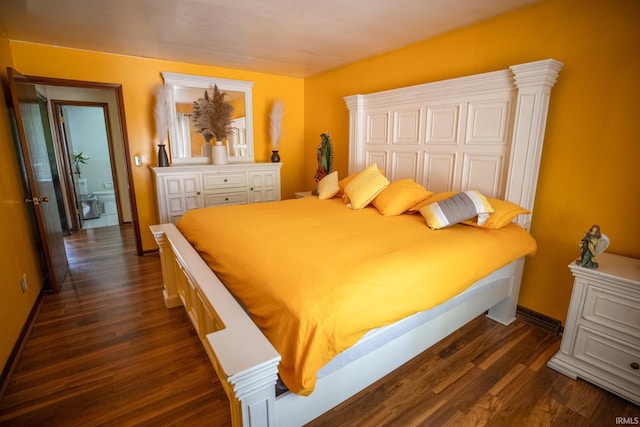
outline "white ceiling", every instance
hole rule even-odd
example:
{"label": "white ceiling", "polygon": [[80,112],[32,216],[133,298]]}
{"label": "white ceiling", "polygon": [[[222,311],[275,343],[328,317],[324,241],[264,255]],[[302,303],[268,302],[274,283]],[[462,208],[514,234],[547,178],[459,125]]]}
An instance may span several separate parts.
{"label": "white ceiling", "polygon": [[531,4],[538,0],[2,0],[0,7],[0,31],[7,39],[128,55],[226,67],[298,77],[307,77],[385,52]]}

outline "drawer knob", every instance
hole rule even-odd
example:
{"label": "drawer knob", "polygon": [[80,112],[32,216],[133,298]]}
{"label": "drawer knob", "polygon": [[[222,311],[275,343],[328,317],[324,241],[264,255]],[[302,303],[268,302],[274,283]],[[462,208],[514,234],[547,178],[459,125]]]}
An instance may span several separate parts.
{"label": "drawer knob", "polygon": [[634,362],[630,364],[631,368],[635,370],[636,370],[640,369],[640,364],[636,362]]}
{"label": "drawer knob", "polygon": [[228,181],[225,177],[224,182],[226,183]]}
{"label": "drawer knob", "polygon": [[230,199],[227,197],[226,196],[225,201],[228,201]]}

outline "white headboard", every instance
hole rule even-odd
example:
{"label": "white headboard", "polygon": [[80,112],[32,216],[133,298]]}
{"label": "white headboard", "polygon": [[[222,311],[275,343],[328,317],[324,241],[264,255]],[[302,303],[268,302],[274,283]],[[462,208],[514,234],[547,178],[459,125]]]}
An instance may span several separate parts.
{"label": "white headboard", "polygon": [[[551,89],[563,64],[552,59],[511,66],[509,69],[363,95],[344,97],[350,113],[349,156],[349,173],[354,173],[374,163],[385,170],[385,175],[391,180],[411,178],[433,192],[477,190],[488,196],[508,200],[533,212],[533,208]],[[518,223],[529,231],[531,219],[530,215],[519,215]]]}

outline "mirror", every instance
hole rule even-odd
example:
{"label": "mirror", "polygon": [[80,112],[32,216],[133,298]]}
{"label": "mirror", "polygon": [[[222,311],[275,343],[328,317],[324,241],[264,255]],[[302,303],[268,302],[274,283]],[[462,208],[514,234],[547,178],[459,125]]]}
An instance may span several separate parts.
{"label": "mirror", "polygon": [[204,137],[195,130],[191,118],[193,107],[193,102],[204,97],[205,90],[211,90],[215,84],[219,90],[226,93],[226,101],[233,105],[235,111],[232,118],[232,132],[225,142],[229,163],[254,162],[252,105],[252,90],[253,82],[192,75],[162,72],[164,82],[170,89],[167,95],[169,104],[173,106],[169,124],[169,147],[173,164],[204,164],[209,163],[208,158],[203,156]]}

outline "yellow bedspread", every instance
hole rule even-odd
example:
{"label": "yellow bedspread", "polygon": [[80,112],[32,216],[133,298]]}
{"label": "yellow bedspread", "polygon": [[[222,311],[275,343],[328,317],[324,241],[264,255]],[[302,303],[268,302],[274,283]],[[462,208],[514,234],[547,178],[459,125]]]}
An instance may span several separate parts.
{"label": "yellow bedspread", "polygon": [[190,211],[178,222],[178,228],[199,252],[220,279],[245,307],[254,321],[281,355],[280,377],[292,392],[307,395],[314,389],[317,371],[341,351],[351,346],[370,329],[388,324],[415,313],[435,306],[460,293],[480,278],[518,258],[536,250],[535,240],[515,223],[496,231],[459,225],[435,231],[429,229],[421,215],[382,216],[373,206],[357,211],[346,208],[340,199],[320,200],[312,197],[271,203],[218,207]]}

